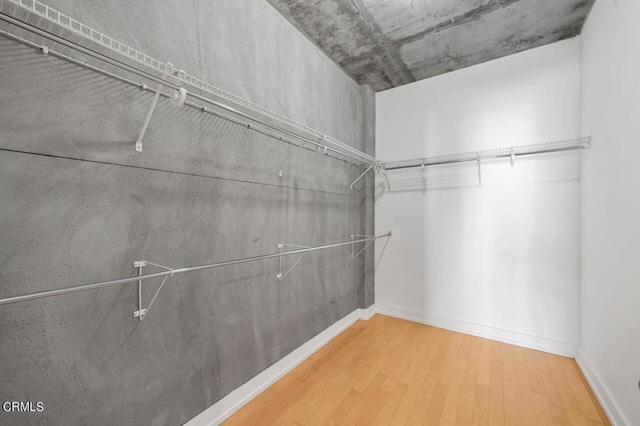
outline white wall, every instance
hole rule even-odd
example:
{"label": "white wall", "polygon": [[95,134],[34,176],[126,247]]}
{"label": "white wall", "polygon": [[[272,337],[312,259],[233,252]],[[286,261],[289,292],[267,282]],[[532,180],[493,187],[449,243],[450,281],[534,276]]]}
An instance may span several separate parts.
{"label": "white wall", "polygon": [[637,0],[598,0],[582,33],[582,133],[593,135],[594,145],[584,171],[581,208],[582,218],[581,299],[580,349],[577,358],[604,404],[612,420],[619,424],[640,425],[640,308],[640,168],[637,163],[640,153],[640,5]]}
{"label": "white wall", "polygon": [[[579,326],[579,209],[580,203],[579,154],[518,158],[513,169],[508,160],[483,164],[483,187],[477,186],[477,165],[431,169],[425,177],[418,171],[388,173],[392,191],[383,190],[384,179],[380,174],[376,205],[376,232],[394,231],[387,245],[377,244],[376,301],[380,311],[424,322],[560,353],[572,355],[578,340]],[[545,142],[578,137],[580,132],[580,41],[576,38],[376,94],[377,122],[377,157],[387,161]]]}

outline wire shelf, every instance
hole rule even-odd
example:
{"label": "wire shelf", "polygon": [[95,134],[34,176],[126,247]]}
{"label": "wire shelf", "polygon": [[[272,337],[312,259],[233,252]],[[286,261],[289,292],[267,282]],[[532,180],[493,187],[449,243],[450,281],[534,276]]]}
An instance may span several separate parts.
{"label": "wire shelf", "polygon": [[[343,155],[359,160],[362,164],[373,165],[382,164],[379,160],[351,146],[321,132],[249,101],[215,86],[182,70],[173,64],[156,59],[76,20],[60,12],[37,0],[5,0],[3,1],[18,6],[23,10],[71,32],[82,39],[96,43],[110,51],[146,67],[166,78],[178,80],[180,86],[187,85],[213,95],[217,98],[222,100],[234,108],[268,120],[280,126],[285,126],[296,134],[311,138],[323,145],[331,147]],[[60,31],[51,31],[56,34]]]}
{"label": "wire shelf", "polygon": [[428,157],[384,163],[383,168],[388,171],[418,167],[424,167],[449,164],[462,163],[484,160],[514,157],[526,155],[553,153],[569,151],[589,149],[591,145],[591,137],[585,137],[583,138],[578,138],[532,145],[525,145],[470,152],[432,157]]}

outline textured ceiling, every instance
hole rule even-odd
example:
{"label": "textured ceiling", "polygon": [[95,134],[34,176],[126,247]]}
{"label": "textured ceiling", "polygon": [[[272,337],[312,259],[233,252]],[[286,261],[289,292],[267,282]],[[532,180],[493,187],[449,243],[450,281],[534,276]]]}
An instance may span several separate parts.
{"label": "textured ceiling", "polygon": [[359,83],[370,85],[376,92],[427,78],[568,38],[578,35],[595,0],[267,0],[313,41]]}

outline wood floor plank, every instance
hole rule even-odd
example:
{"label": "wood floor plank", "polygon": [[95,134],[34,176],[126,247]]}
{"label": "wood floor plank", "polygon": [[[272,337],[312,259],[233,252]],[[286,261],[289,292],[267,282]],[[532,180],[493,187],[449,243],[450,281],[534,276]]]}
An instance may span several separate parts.
{"label": "wood floor plank", "polygon": [[538,422],[533,399],[533,394],[531,390],[531,386],[529,377],[529,373],[526,364],[526,353],[527,349],[517,347],[512,351],[515,369],[518,400],[521,418],[521,423],[524,425],[537,425]]}
{"label": "wood floor plank", "polygon": [[502,355],[502,372],[504,399],[504,408],[505,424],[517,426],[522,424],[517,393],[517,384],[514,361],[512,354],[512,346],[506,344],[501,347]]}
{"label": "wood floor plank", "polygon": [[406,384],[401,383],[397,382],[393,388],[387,400],[380,410],[380,411],[373,425],[386,425],[390,424],[397,410],[397,408],[408,387]]}
{"label": "wood floor plank", "polygon": [[226,425],[264,425],[275,424],[298,425],[395,425],[418,424],[461,425],[610,425],[607,418],[575,362],[571,359],[376,314],[370,321],[358,321],[225,421]]}
{"label": "wood floor plank", "polygon": [[503,370],[501,342],[492,342],[491,346],[491,350],[489,386],[489,421],[491,425],[505,425],[504,401]]}
{"label": "wood floor plank", "polygon": [[475,400],[473,412],[473,424],[475,425],[482,426],[489,425],[489,387],[478,383],[476,386],[475,396]]}
{"label": "wood floor plank", "polygon": [[487,387],[491,386],[489,381],[490,375],[491,351],[491,340],[483,340],[481,346],[478,371],[478,383]]}
{"label": "wood floor plank", "polygon": [[460,406],[457,413],[455,425],[458,426],[471,426],[473,421],[473,411],[464,407]]}
{"label": "wood floor plank", "polygon": [[553,373],[553,377],[556,387],[561,398],[568,416],[570,425],[586,425],[587,423],[583,416],[578,402],[575,396],[571,385],[564,376],[563,366],[560,357],[555,357],[548,354],[547,359],[548,359]]}
{"label": "wood floor plank", "polygon": [[352,408],[344,419],[340,424],[343,425],[352,425],[356,423],[370,404],[372,399],[377,395],[387,377],[381,374],[378,374],[365,390],[362,394],[362,397],[358,399]]}
{"label": "wood floor plank", "polygon": [[541,353],[538,357],[538,362],[539,368],[542,373],[541,378],[548,401],[552,418],[555,423],[561,425],[569,424],[569,418],[560,394],[560,391],[556,385],[556,381],[548,361],[546,354]]}
{"label": "wood floor plank", "polygon": [[328,421],[328,425],[337,425],[341,424],[344,419],[351,410],[357,401],[361,398],[361,393],[351,390],[343,399],[337,407],[333,410],[329,416]]}
{"label": "wood floor plank", "polygon": [[411,424],[420,424],[426,417],[430,407],[431,400],[438,385],[438,374],[435,370],[430,370],[426,377],[420,390],[418,391],[417,396],[411,409],[408,421]]}
{"label": "wood floor plank", "polygon": [[600,422],[604,425],[609,426],[610,423],[604,411],[600,405],[593,391],[590,387],[586,379],[580,370],[575,360],[572,360],[572,366],[575,370],[583,386],[586,390],[593,405],[598,413],[600,418]]}
{"label": "wood floor plank", "polygon": [[574,368],[575,361],[567,358],[561,358],[564,374],[566,379],[570,384],[584,417],[596,422],[601,422],[600,414],[594,405],[587,389],[584,385],[579,376],[578,370]]}
{"label": "wood floor plank", "polygon": [[450,385],[442,382],[437,382],[425,414],[423,418],[422,425],[436,425],[440,423],[445,404],[449,391]]}
{"label": "wood floor plank", "polygon": [[[478,345],[476,345],[474,341],[471,341],[467,362],[467,363],[460,401],[461,406],[473,412],[475,397],[475,393],[477,382],[479,355],[480,350]],[[479,339],[473,338],[478,342],[479,342]]]}

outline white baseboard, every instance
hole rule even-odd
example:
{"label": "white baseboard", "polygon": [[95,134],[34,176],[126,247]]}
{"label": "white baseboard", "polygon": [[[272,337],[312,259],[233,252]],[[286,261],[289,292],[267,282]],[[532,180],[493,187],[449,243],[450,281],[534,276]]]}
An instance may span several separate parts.
{"label": "white baseboard", "polygon": [[407,309],[389,306],[377,305],[377,312],[381,314],[403,319],[445,329],[498,341],[573,358],[575,358],[576,344],[548,338],[521,333],[472,322],[454,319]]}
{"label": "white baseboard", "polygon": [[368,320],[372,318],[377,312],[377,305],[374,304],[368,308],[364,309],[358,309],[357,311],[360,319],[364,320]]}
{"label": "white baseboard", "polygon": [[582,348],[578,345],[575,359],[578,365],[610,421],[615,426],[623,426],[631,424],[626,417],[613,397],[607,386],[606,386],[590,361]]}
{"label": "white baseboard", "polygon": [[207,409],[186,423],[185,426],[205,426],[218,425],[298,365],[359,319],[368,320],[376,313],[376,304],[366,309],[357,309],[338,321],[322,332],[314,337],[292,352],[275,363]]}

